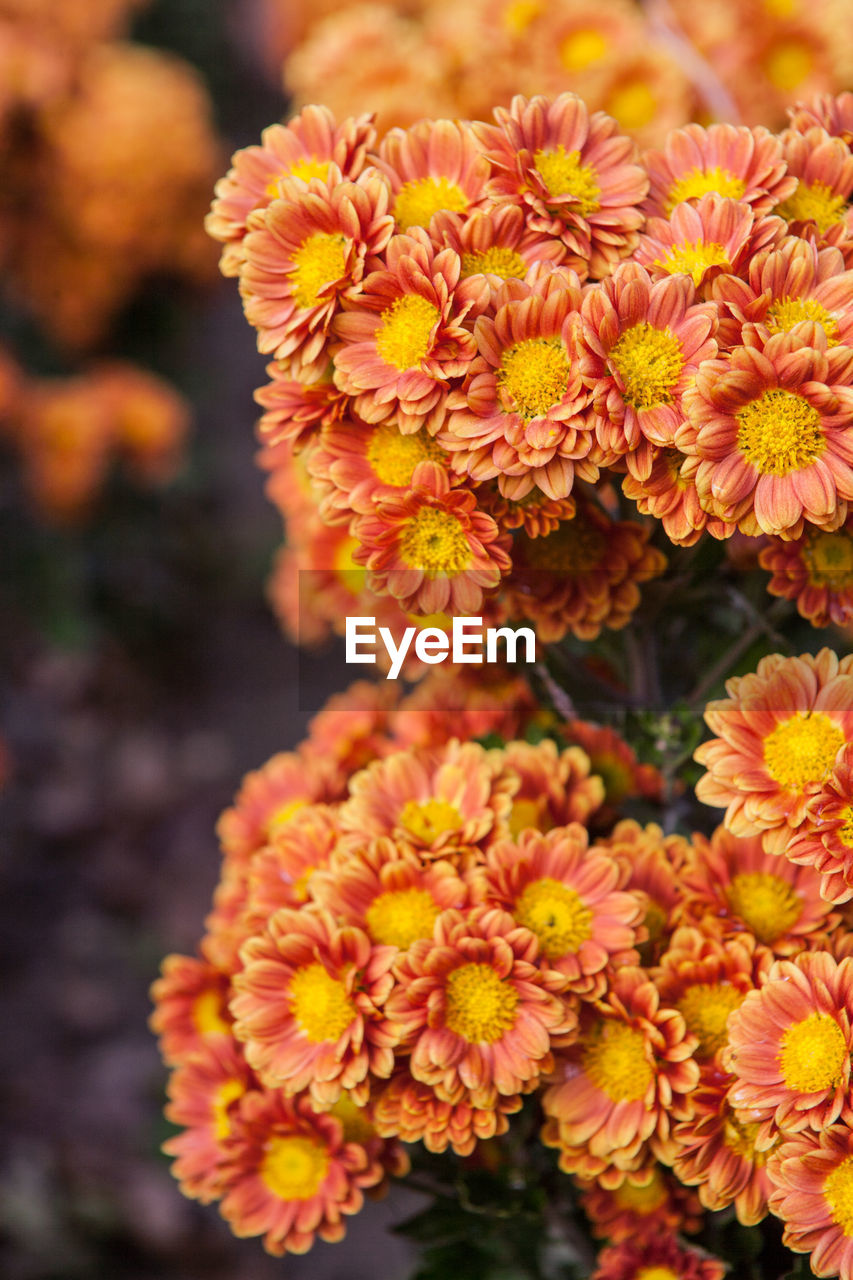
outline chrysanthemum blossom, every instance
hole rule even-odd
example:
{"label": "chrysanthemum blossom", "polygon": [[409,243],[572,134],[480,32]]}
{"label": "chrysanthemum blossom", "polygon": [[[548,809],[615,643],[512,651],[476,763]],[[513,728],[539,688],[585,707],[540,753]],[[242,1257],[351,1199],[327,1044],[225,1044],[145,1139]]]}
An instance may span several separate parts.
{"label": "chrysanthemum blossom", "polygon": [[840,1119],[847,1124],[853,1117],[850,1099],[851,1053],[853,1049],[853,958],[837,962],[826,952],[804,952],[793,960],[776,960],[763,987],[748,994],[738,1010],[731,1015],[728,1026],[729,1044],[722,1056],[723,1065],[736,1076],[728,1095],[731,1105],[757,1123],[771,1122],[786,1134],[809,1128],[820,1131]]}
{"label": "chrysanthemum blossom", "polygon": [[818,233],[824,235],[844,220],[853,187],[853,154],[841,138],[832,137],[822,128],[814,127],[802,133],[789,129],[781,136],[789,172],[798,179],[796,190],[777,206],[776,212],[787,220],[790,227],[796,231],[808,223],[814,223]]}
{"label": "chrysanthemum blossom", "polygon": [[369,680],[356,680],[342,691],[331,696],[309,722],[307,737],[300,746],[301,754],[308,759],[331,759],[347,778],[373,760],[396,749],[391,737],[395,715],[400,703],[400,687],[393,682],[377,682]]}
{"label": "chrysanthemum blossom", "polygon": [[511,202],[523,206],[528,226],[562,238],[570,252],[569,263],[583,278],[607,276],[615,263],[632,252],[643,218],[639,207],[647,192],[648,178],[638,163],[636,144],[620,132],[617,122],[600,111],[590,115],[580,97],[566,92],[554,99],[514,97],[509,108],[495,109],[496,125],[474,124],[473,129],[495,171],[488,188],[494,203]]}
{"label": "chrysanthemum blossom", "polygon": [[742,346],[723,358],[704,362],[683,400],[689,419],[676,434],[676,448],[699,459],[694,478],[701,504],[712,514],[737,525],[742,532],[754,537],[764,533],[790,539],[799,538],[807,522],[831,530],[844,523],[853,488],[853,445],[848,428],[853,407],[853,349],[846,347],[827,347],[824,331],[816,325],[800,325],[795,332],[774,334],[760,349]]}
{"label": "chrysanthemum blossom", "polygon": [[841,1280],[851,1280],[853,1272],[853,1132],[848,1125],[836,1124],[817,1134],[807,1130],[785,1141],[774,1154],[768,1165],[768,1174],[773,1186],[768,1199],[771,1212],[785,1223],[783,1243],[796,1253],[810,1253],[809,1268],[816,1277],[839,1276]]}
{"label": "chrysanthemum blossom", "polygon": [[798,539],[791,541],[775,538],[769,540],[759,553],[759,566],[773,574],[766,589],[772,595],[794,601],[799,614],[816,627],[836,626],[847,627],[853,623],[853,513],[848,513],[845,523],[835,530],[809,529]]}
{"label": "chrysanthemum blossom", "polygon": [[849,145],[853,140],[853,92],[847,91],[835,96],[827,93],[816,95],[811,99],[804,102],[798,101],[789,111],[791,128],[803,134],[815,126],[821,127],[832,136],[840,138]]}
{"label": "chrysanthemum blossom", "polygon": [[563,241],[527,227],[522,206],[503,204],[486,210],[477,211],[467,216],[451,212],[441,212],[434,216],[431,232],[436,243],[454,249],[462,261],[461,276],[485,275],[494,291],[507,279],[523,279],[531,267],[540,261],[560,265],[568,255]]}
{"label": "chrysanthemum blossom", "polygon": [[478,1107],[464,1099],[452,1104],[439,1098],[434,1089],[413,1077],[404,1067],[395,1073],[377,1096],[374,1113],[377,1131],[387,1137],[397,1137],[404,1143],[422,1142],[428,1151],[439,1154],[450,1148],[455,1154],[464,1157],[471,1155],[478,1143],[506,1133],[509,1127],[508,1115],[521,1110],[522,1100],[521,1095],[497,1096],[488,1106]]}
{"label": "chrysanthemum blossom", "polygon": [[503,751],[506,766],[518,779],[518,789],[515,794],[509,821],[510,832],[514,838],[529,828],[544,832],[573,823],[585,824],[599,809],[604,799],[604,785],[601,778],[593,771],[589,757],[579,746],[573,746],[560,750],[552,739],[544,739],[538,744],[521,741],[509,741]]}
{"label": "chrysanthemum blossom", "polygon": [[682,897],[681,874],[689,854],[690,846],[684,837],[676,834],[666,835],[658,824],[650,823],[643,827],[632,819],[624,819],[615,825],[609,835],[597,839],[595,847],[603,847],[622,863],[628,875],[623,886],[639,896],[643,904],[642,926],[648,936],[641,948],[644,964],[653,961],[665,950],[676,923],[677,909]]}
{"label": "chrysanthemum blossom", "polygon": [[306,378],[322,377],[328,362],[327,346],[331,324],[344,298],[353,299],[362,292],[367,260],[385,250],[393,230],[387,185],[371,170],[353,182],[339,182],[330,189],[318,179],[312,179],[305,188],[284,184],[281,197],[250,218],[249,231],[243,243],[244,260],[240,272],[240,289],[247,321],[256,328],[258,351],[274,354],[279,361],[290,360],[292,369],[303,370]]}
{"label": "chrysanthemum blossom", "polygon": [[568,497],[576,477],[594,482],[600,471],[591,454],[595,439],[584,411],[590,398],[580,375],[577,358],[581,291],[577,273],[560,268],[533,268],[524,281],[510,280],[498,289],[494,299],[494,315],[481,316],[474,327],[479,354],[469,367],[463,386],[448,397],[448,417],[438,439],[451,454],[454,468],[479,483],[496,477],[502,494],[518,500],[537,487],[553,499]]}
{"label": "chrysanthemum blossom", "polygon": [[340,830],[335,809],[325,805],[311,805],[298,810],[282,828],[273,833],[269,843],[254,854],[248,869],[247,899],[244,911],[244,920],[250,932],[260,931],[271,915],[281,907],[299,908],[312,898],[312,881],[314,873],[328,865],[340,841]]}
{"label": "chrysanthemum blossom", "polygon": [[398,229],[405,232],[412,226],[429,228],[435,215],[444,210],[466,216],[485,204],[490,167],[478,146],[469,123],[446,120],[421,120],[407,129],[395,128],[385,134],[370,160],[387,179],[392,191],[392,212]]}
{"label": "chrysanthemum blossom", "polygon": [[369,1088],[368,1073],[383,1079],[391,1074],[398,1035],[381,1010],[395,982],[389,972],[397,948],[374,945],[361,929],[338,926],[329,913],[312,906],[297,910],[282,908],[269,919],[266,931],[251,938],[242,949],[243,970],[235,978],[231,1010],[235,1020],[234,1033],[244,1044],[247,1061],[267,1085],[283,1089],[288,1096],[308,1088],[319,1106],[334,1104],[344,1089],[351,1090],[356,1101],[365,1099]]}
{"label": "chrysanthemum blossom", "polygon": [[671,1173],[655,1161],[630,1175],[618,1186],[611,1189],[597,1183],[581,1184],[580,1204],[589,1220],[592,1235],[616,1243],[659,1235],[661,1229],[682,1234],[691,1234],[699,1229],[702,1223],[702,1208],[696,1193],[682,1185]]}
{"label": "chrysanthemum blossom", "polygon": [[689,275],[697,289],[720,274],[740,271],[752,255],[767,244],[775,244],[785,231],[783,219],[768,215],[756,215],[748,204],[714,194],[702,196],[696,204],[684,203],[677,205],[668,220],[653,217],[649,219],[633,256],[636,262],[646,267],[653,276],[681,274]]}
{"label": "chrysanthemum blossom", "polygon": [[479,507],[494,518],[502,532],[510,532],[522,528],[529,538],[535,538],[555,532],[561,522],[572,519],[576,512],[576,501],[571,495],[562,499],[551,499],[537,487],[532,488],[525,496],[517,500],[503,496],[495,481],[489,481],[475,487]]}
{"label": "chrysanthemum blossom", "polygon": [[211,1042],[232,1038],[232,1021],[227,1004],[230,987],[228,976],[203,959],[174,954],[166,957],[161,964],[161,975],[152,985],[150,993],[154,1009],[148,1024],[159,1040],[161,1056],[168,1065],[183,1062]]}
{"label": "chrysanthemum blossom", "polygon": [[475,495],[468,489],[452,488],[446,473],[434,462],[422,462],[414,469],[411,488],[378,502],[375,511],[356,517],[351,528],[360,545],[354,559],[368,569],[368,584],[374,592],[392,595],[406,611],[419,614],[475,615],[481,607],[485,593],[493,592],[512,565],[507,551],[508,537],[500,533],[494,520],[477,507]]}
{"label": "chrysanthemum blossom", "polygon": [[653,448],[648,476],[642,481],[629,471],[622,478],[622,490],[625,496],[635,502],[639,513],[652,516],[660,521],[668,538],[675,546],[693,546],[705,532],[720,540],[731,537],[737,526],[709,514],[701,505],[694,478],[700,460],[681,453],[676,448]]}
{"label": "chrysanthemum blossom", "polygon": [[702,1251],[680,1244],[674,1236],[664,1234],[657,1238],[627,1241],[605,1248],[598,1257],[596,1269],[591,1275],[590,1280],[722,1280],[728,1270],[725,1262]]}
{"label": "chrysanthemum blossom", "polygon": [[552,1037],[570,1038],[578,1023],[574,1000],[554,994],[553,987],[535,963],[539,945],[536,936],[499,908],[476,907],[467,912],[447,910],[436,921],[433,939],[416,941],[395,963],[396,985],[385,1008],[399,1037],[402,1051],[408,1052],[411,1076],[432,1088],[440,1100],[455,1103],[465,1100],[478,1109],[494,1106],[498,1096],[511,1096],[530,1091],[552,1067]]}
{"label": "chrysanthemum blossom", "polygon": [[272,834],[283,827],[293,815],[306,805],[339,799],[339,793],[336,789],[337,771],[322,760],[307,758],[295,752],[282,752],[274,756],[260,768],[246,774],[232,806],[224,811],[217,824],[217,832],[225,857],[241,863],[247,862],[255,851],[267,843]]}
{"label": "chrysanthemum blossom", "polygon": [[814,869],[819,875],[821,896],[829,903],[844,903],[853,898],[853,744],[847,743],[839,752],[829,776],[808,805],[805,822],[786,849],[786,858],[793,863]]}
{"label": "chrysanthemum blossom", "polygon": [[748,204],[758,213],[766,213],[793,192],[797,181],[788,174],[780,140],[766,128],[717,123],[705,128],[693,122],[669,133],[662,149],[645,152],[643,160],[649,174],[650,188],[645,207],[648,214],[668,218],[678,204],[687,201],[697,201],[710,192]]}
{"label": "chrysanthemum blossom", "polygon": [[627,798],[639,796],[653,802],[660,802],[663,794],[663,779],[659,770],[653,765],[639,761],[634,751],[619,733],[611,727],[573,718],[559,725],[558,732],[562,741],[580,746],[590,759],[592,771],[603,779],[605,787],[605,812],[600,815],[602,825],[611,826],[615,813]]}
{"label": "chrysanthemum blossom", "polygon": [[608,466],[623,457],[630,473],[641,480],[648,479],[655,455],[649,445],[670,446],[684,420],[681,402],[683,391],[692,383],[701,362],[716,355],[716,310],[711,304],[696,304],[694,287],[686,276],[668,276],[653,282],[644,268],[632,262],[620,265],[611,277],[587,292],[583,304],[582,368],[584,381],[593,394],[596,436]]}
{"label": "chrysanthemum blossom", "polygon": [[235,153],[229,173],[217,183],[213,204],[205,222],[208,235],[225,245],[219,267],[224,276],[238,276],[243,256],[241,243],[246,233],[248,216],[256,209],[265,207],[279,196],[283,179],[306,183],[317,178],[331,186],[340,181],[357,179],[364,167],[367,148],[374,144],[376,135],[371,116],[350,117],[338,125],[328,108],[310,104],[285,125],[273,124],[263,131],[260,145],[247,147]]}
{"label": "chrysanthemum blossom", "polygon": [[423,229],[414,227],[408,233],[392,237],[385,253],[385,265],[371,272],[355,305],[335,320],[334,375],[337,386],[354,398],[354,411],[367,422],[379,422],[394,414],[403,431],[416,431],[424,427],[434,434],[443,422],[449,380],[464,375],[477,350],[470,325],[489,300],[488,282],[482,277],[461,278],[461,259],[452,249],[436,249]]}
{"label": "chrysanthemum blossom", "polygon": [[736,837],[761,834],[766,850],[781,854],[805,818],[807,805],[831,773],[839,749],[853,739],[853,657],[840,658],[825,648],[815,656],[808,654],[790,658],[772,654],[760,660],[756,672],[730,679],[725,686],[730,697],[708,703],[704,719],[717,737],[699,746],[694,757],[709,770],[696,784],[696,796],[704,803],[727,808],[724,824]]}
{"label": "chrysanthemum blossom", "polygon": [[305,1253],[317,1238],[331,1242],[341,1240],[346,1232],[342,1216],[358,1213],[363,1204],[363,1188],[375,1186],[383,1179],[383,1168],[377,1159],[371,1159],[364,1145],[345,1140],[342,1123],[331,1114],[317,1114],[305,1098],[287,1099],[278,1091],[248,1093],[238,1106],[222,1167],[223,1198],[219,1210],[238,1237],[263,1236],[264,1247],[270,1254]]}
{"label": "chrysanthemum blossom", "polygon": [[533,830],[522,831],[516,840],[496,844],[487,855],[484,873],[486,900],[508,911],[516,921],[538,937],[540,966],[563,976],[566,988],[586,999],[598,999],[606,989],[605,971],[609,965],[637,963],[638,955],[634,948],[644,907],[639,898],[623,889],[627,871],[605,850],[589,849],[587,833],[578,822],[543,833]]}
{"label": "chrysanthemum blossom", "polygon": [[262,445],[271,450],[280,444],[290,444],[296,452],[313,439],[322,427],[337,421],[344,415],[346,404],[345,396],[335,387],[329,371],[314,381],[302,381],[292,376],[290,360],[272,361],[265,367],[271,381],[254,392],[254,399],[264,410],[256,426],[257,435]]}

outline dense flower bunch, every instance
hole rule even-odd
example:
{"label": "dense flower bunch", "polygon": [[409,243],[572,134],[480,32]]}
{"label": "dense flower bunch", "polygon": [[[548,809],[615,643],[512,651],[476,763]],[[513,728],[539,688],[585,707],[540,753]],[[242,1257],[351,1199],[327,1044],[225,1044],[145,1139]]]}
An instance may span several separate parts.
{"label": "dense flower bunch", "polygon": [[743,534],[772,573],[770,592],[792,599],[814,626],[848,622],[853,608],[853,536],[847,512],[853,493],[853,303],[853,149],[853,94],[820,98],[792,109],[790,128],[776,135],[761,127],[688,124],[642,155],[612,118],[566,95],[515,99],[488,124],[435,119],[391,131],[379,143],[368,115],[337,122],[327,108],[311,107],[240,153],[218,186],[207,229],[223,245],[221,270],[238,279],[246,315],[270,361],[259,429],[270,494],[288,519],[290,552],[282,555],[271,593],[290,630],[311,642],[348,614],[377,614],[393,630],[421,615],[481,614],[496,622],[530,620],[543,643],[625,627],[641,600],[638,585],[662,573],[667,559],[650,535],[671,549]]}
{"label": "dense flower bunch", "polygon": [[[656,1276],[721,1280],[726,1265],[689,1240],[707,1226],[707,1213],[727,1209],[746,1227],[777,1215],[791,1250],[811,1253],[814,1274],[851,1276],[853,945],[839,905],[853,894],[853,661],[824,650],[815,657],[766,658],[705,713],[718,736],[696,754],[708,769],[699,796],[728,808],[724,825],[686,838],[625,816],[625,798],[661,799],[661,779],[613,732],[589,723],[544,721],[518,680],[457,689],[460,708],[440,710],[447,677],[432,675],[405,699],[386,685],[357,684],[314,718],[307,742],[251,773],[219,824],[223,870],[197,956],[169,956],[153,989],[153,1024],[171,1072],[167,1115],[181,1130],[165,1144],[184,1193],[219,1207],[237,1235],[261,1236],[270,1252],[305,1251],[315,1238],[341,1239],[345,1217],[407,1167],[420,1148],[454,1157],[463,1170],[488,1149],[492,1166],[511,1159],[516,1126],[560,1165],[553,1173],[586,1214],[592,1234],[604,1240],[594,1280]],[[604,784],[618,761],[624,786],[620,798]]]}

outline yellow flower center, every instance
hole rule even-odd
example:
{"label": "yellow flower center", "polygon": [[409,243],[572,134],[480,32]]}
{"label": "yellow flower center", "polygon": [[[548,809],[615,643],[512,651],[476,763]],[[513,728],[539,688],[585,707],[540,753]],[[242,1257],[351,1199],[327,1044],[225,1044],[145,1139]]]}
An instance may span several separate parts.
{"label": "yellow flower center", "polygon": [[827,587],[833,592],[839,593],[853,587],[853,536],[843,529],[833,532],[813,530],[808,533],[800,550],[800,555],[806,569],[809,582],[814,586]]}
{"label": "yellow flower center", "polygon": [[407,831],[425,843],[430,844],[444,834],[458,831],[464,824],[464,819],[455,805],[442,800],[430,799],[422,802],[408,801],[401,813],[399,822]]}
{"label": "yellow flower center", "polygon": [[432,347],[433,332],[441,317],[437,307],[427,299],[417,294],[404,294],[382,313],[376,341],[379,355],[387,363],[402,371],[417,367]]}
{"label": "yellow flower center", "polygon": [[648,1055],[646,1040],[642,1032],[623,1023],[606,1020],[598,1023],[583,1040],[582,1068],[593,1086],[601,1090],[614,1102],[637,1101],[645,1096],[654,1078],[654,1071]]}
{"label": "yellow flower center", "polygon": [[439,908],[429,891],[412,887],[406,890],[390,891],[379,895],[371,903],[366,912],[366,923],[371,937],[378,943],[406,949],[417,939],[432,937],[434,923],[439,913]]}
{"label": "yellow flower center", "polygon": [[644,1267],[635,1272],[634,1280],[680,1280],[679,1275],[666,1266],[652,1266],[650,1267]]}
{"label": "yellow flower center", "polygon": [[694,1056],[699,1060],[709,1059],[727,1044],[727,1024],[730,1014],[742,1004],[745,995],[727,983],[698,983],[688,988],[676,1004],[684,1019],[688,1030],[700,1040]]}
{"label": "yellow flower center", "polygon": [[770,388],[739,410],[735,416],[738,423],[736,446],[746,460],[763,475],[785,475],[812,465],[825,449],[826,443],[822,430],[820,414],[804,396],[780,388]]}
{"label": "yellow flower center", "polygon": [[835,832],[836,837],[842,845],[849,848],[853,848],[853,805],[848,805],[841,811],[842,825]]}
{"label": "yellow flower center", "polygon": [[297,969],[290,981],[290,1004],[293,1015],[303,1033],[310,1042],[317,1043],[338,1040],[356,1016],[356,1008],[348,994],[344,983],[329,974],[322,963],[316,962]]}
{"label": "yellow flower center", "polygon": [[345,1091],[330,1109],[330,1114],[339,1120],[343,1127],[345,1142],[357,1142],[363,1145],[376,1136],[376,1130],[368,1118],[365,1109],[356,1105]]}
{"label": "yellow flower center", "polygon": [[472,1043],[494,1043],[515,1025],[517,1015],[518,993],[510,983],[501,979],[488,964],[469,963],[455,969],[448,977],[445,995],[446,1000],[445,1023],[451,1031]]}
{"label": "yellow flower center", "polygon": [[329,1166],[329,1155],[326,1147],[306,1136],[271,1137],[266,1144],[264,1157],[260,1167],[261,1178],[268,1188],[277,1197],[286,1201],[309,1199],[315,1195],[326,1178]]}
{"label": "yellow flower center", "polygon": [[604,535],[581,519],[562,522],[554,533],[527,541],[527,559],[533,568],[560,573],[567,576],[576,576],[590,571],[599,565],[607,549],[607,544]]}
{"label": "yellow flower center", "polygon": [[743,180],[729,171],[718,166],[703,170],[695,167],[676,181],[669,190],[665,204],[665,210],[667,217],[678,204],[693,199],[698,199],[709,193],[717,193],[726,198],[740,199],[744,194],[746,188]]}
{"label": "yellow flower center", "polygon": [[788,1027],[783,1034],[778,1060],[786,1087],[802,1095],[835,1089],[842,1081],[844,1064],[848,1057],[844,1034],[834,1019],[826,1014],[812,1014],[803,1020]]}
{"label": "yellow flower center", "polygon": [[728,901],[732,911],[744,921],[755,936],[763,943],[770,944],[788,932],[801,917],[803,902],[787,880],[770,873],[754,872],[735,875],[727,892]]}
{"label": "yellow flower center", "polygon": [[399,556],[408,567],[423,570],[429,576],[441,574],[457,574],[468,568],[472,559],[471,548],[464,528],[456,516],[435,507],[423,507],[413,516],[406,520],[399,544]]}
{"label": "yellow flower center", "polygon": [[318,304],[322,290],[342,278],[346,272],[349,240],[341,233],[316,232],[308,237],[293,254],[292,282],[292,294],[297,306],[301,308],[310,308]]}
{"label": "yellow flower center", "polygon": [[296,813],[307,806],[307,800],[303,798],[295,798],[286,802],[272,812],[266,822],[265,833],[270,838],[280,832],[290,821]]}
{"label": "yellow flower center", "polygon": [[638,410],[672,403],[672,391],[684,366],[681,343],[668,329],[661,330],[643,321],[625,331],[612,349],[608,357],[611,368],[616,370],[624,383],[623,399]]}
{"label": "yellow flower center", "polygon": [[789,331],[798,323],[809,321],[819,324],[825,332],[829,346],[838,345],[838,335],[839,329],[836,317],[814,298],[791,297],[786,295],[773,304],[768,310],[765,322],[768,329],[772,334]]}
{"label": "yellow flower center", "polygon": [[354,596],[358,596],[364,586],[365,578],[365,570],[355,562],[353,555],[359,545],[358,539],[346,537],[335,547],[333,555],[333,569],[338,582]]}
{"label": "yellow flower center", "polygon": [[846,208],[845,196],[835,194],[829,186],[819,182],[809,185],[800,181],[794,193],[776,208],[775,212],[790,222],[797,221],[813,221],[820,232],[825,232],[834,224],[840,221]]}
{"label": "yellow flower center", "polygon": [[806,80],[813,70],[814,61],[811,51],[800,41],[792,40],[778,43],[768,52],[763,61],[764,71],[773,86],[787,94],[793,92]]}
{"label": "yellow flower center", "polygon": [[830,1210],[832,1219],[846,1237],[853,1236],[853,1157],[849,1156],[828,1174],[823,1185],[823,1193]]}
{"label": "yellow flower center", "polygon": [[551,829],[552,825],[545,817],[546,809],[544,801],[540,799],[521,798],[514,801],[512,807],[509,820],[510,833],[514,839],[524,830],[533,829],[543,831]]}
{"label": "yellow flower center", "polygon": [[235,1078],[230,1078],[219,1085],[214,1094],[212,1109],[212,1120],[215,1139],[220,1142],[229,1136],[231,1131],[231,1122],[229,1111],[233,1103],[243,1096],[246,1091],[246,1086],[242,1080]]}
{"label": "yellow flower center", "polygon": [[755,1150],[755,1144],[761,1127],[758,1123],[741,1122],[728,1106],[722,1130],[723,1144],[742,1158],[749,1161],[757,1168],[762,1168],[766,1163],[769,1156],[778,1144],[780,1139],[775,1139],[771,1146],[760,1151]]}
{"label": "yellow flower center", "polygon": [[838,751],[845,741],[844,734],[837,724],[823,712],[795,713],[777,725],[764,739],[763,748],[764,766],[773,780],[786,790],[798,792],[812,784],[822,782],[831,770]]}
{"label": "yellow flower center", "polygon": [[691,276],[695,286],[699,286],[706,272],[714,267],[721,266],[726,268],[730,266],[726,249],[720,243],[699,241],[691,242],[684,241],[667,249],[663,258],[655,260],[655,265],[660,267],[669,274],[687,274]]}
{"label": "yellow flower center", "polygon": [[522,35],[542,12],[544,6],[541,0],[512,0],[505,7],[502,14],[502,23],[506,31],[513,35]]}
{"label": "yellow flower center", "polygon": [[272,199],[278,198],[281,190],[280,185],[282,181],[292,177],[307,182],[316,177],[326,182],[329,172],[329,161],[319,161],[315,156],[303,158],[289,169],[277,175],[268,182],[264,193]]}
{"label": "yellow flower center", "polygon": [[299,902],[306,902],[309,895],[309,883],[317,867],[309,865],[293,883],[292,888],[293,895]]}
{"label": "yellow flower center", "polygon": [[560,59],[566,71],[575,73],[585,69],[604,58],[608,51],[608,42],[603,32],[595,28],[582,28],[572,33],[563,40],[560,46]]}
{"label": "yellow flower center", "polygon": [[657,114],[659,101],[654,89],[645,80],[636,81],[618,85],[608,96],[605,103],[605,110],[626,130],[639,130],[651,122]]}
{"label": "yellow flower center", "polygon": [[461,260],[462,264],[461,273],[463,277],[488,273],[496,275],[503,279],[523,278],[527,269],[527,265],[521,255],[512,248],[494,245],[484,251],[463,253]]}
{"label": "yellow flower center", "polygon": [[461,213],[466,212],[469,206],[469,199],[460,188],[445,177],[426,177],[403,184],[395,199],[393,209],[394,216],[400,228],[404,230],[411,226],[427,227],[432,217],[436,212],[444,210]]}
{"label": "yellow flower center", "polygon": [[662,905],[652,898],[648,897],[643,923],[648,931],[649,936],[648,941],[653,946],[663,935],[669,920],[669,913]]}
{"label": "yellow flower center", "polygon": [[503,353],[497,379],[504,411],[516,413],[526,422],[542,416],[561,401],[567,389],[570,371],[568,353],[559,339],[536,338],[524,340],[512,346]]}
{"label": "yellow flower center", "polygon": [[579,151],[567,152],[561,143],[556,149],[538,150],[534,156],[534,164],[551,197],[570,197],[583,217],[599,209],[600,188],[596,171],[592,166],[581,164]]}
{"label": "yellow flower center", "polygon": [[535,934],[539,940],[542,952],[547,959],[552,960],[577,952],[582,944],[592,936],[592,911],[585,905],[577,892],[556,880],[546,877],[528,884],[516,902],[514,913],[516,920]]}
{"label": "yellow flower center", "polygon": [[192,1006],[192,1020],[198,1033],[203,1037],[214,1034],[231,1034],[231,1028],[223,1016],[223,1004],[221,996],[218,990],[204,990],[194,1000]]}
{"label": "yellow flower center", "polygon": [[377,479],[382,483],[397,487],[408,487],[415,469],[421,461],[441,462],[446,455],[439,445],[424,431],[404,435],[394,421],[390,421],[376,426],[371,434],[366,451],[366,458]]}
{"label": "yellow flower center", "polygon": [[652,1213],[663,1205],[667,1198],[667,1189],[661,1173],[655,1168],[649,1181],[640,1185],[625,1180],[614,1192],[613,1197],[618,1207],[644,1216]]}

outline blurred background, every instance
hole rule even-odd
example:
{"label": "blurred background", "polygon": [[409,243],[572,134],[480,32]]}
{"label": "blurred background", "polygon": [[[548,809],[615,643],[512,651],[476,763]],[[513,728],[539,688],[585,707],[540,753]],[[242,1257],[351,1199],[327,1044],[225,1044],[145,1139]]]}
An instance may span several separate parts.
{"label": "blurred background", "polygon": [[233,283],[217,275],[218,250],[202,229],[214,185],[235,149],[256,143],[263,128],[306,101],[326,102],[338,116],[374,110],[381,130],[424,115],[486,118],[514,93],[574,91],[611,114],[647,148],[689,119],[728,119],[780,128],[793,99],[853,86],[853,0],[716,0],[713,5],[602,0],[417,0],[399,4],[271,0],[0,0],[0,555],[0,855],[4,1032],[0,1046],[0,1273],[9,1280],[256,1278],[404,1277],[407,1249],[384,1228],[419,1201],[399,1191],[352,1222],[343,1246],[318,1245],[307,1259],[269,1260],[256,1242],[235,1241],[216,1213],[181,1198],[158,1147],[170,1131],[162,1117],[164,1073],[146,1023],[149,987],[166,952],[193,953],[219,867],[213,825],[246,771],[301,739],[311,708],[347,681],[337,650],[305,659],[281,636],[263,590],[282,528],[253,460],[254,391],[265,377]]}

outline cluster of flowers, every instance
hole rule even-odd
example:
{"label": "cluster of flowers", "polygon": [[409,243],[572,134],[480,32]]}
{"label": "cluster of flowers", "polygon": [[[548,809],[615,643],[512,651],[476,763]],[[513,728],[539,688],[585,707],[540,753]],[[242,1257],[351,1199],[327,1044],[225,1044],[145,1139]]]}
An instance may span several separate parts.
{"label": "cluster of flowers", "polygon": [[176,56],[121,40],[129,21],[144,0],[69,0],[60,13],[44,0],[0,0],[0,134],[5,176],[0,233],[5,293],[26,308],[52,338],[75,351],[101,340],[115,314],[143,281],[158,273],[196,283],[208,280],[215,269],[201,224],[211,185],[221,164],[221,147],[213,131],[208,94],[193,69]]}
{"label": "cluster of flowers", "polygon": [[39,511],[51,520],[69,524],[85,517],[102,486],[111,466],[116,458],[136,484],[157,485],[170,481],[181,465],[190,416],[189,405],[168,382],[132,364],[120,361],[103,361],[72,377],[44,379],[28,377],[9,352],[0,349],[0,434],[21,457],[24,486]]}
{"label": "cluster of flowers", "polygon": [[[220,266],[238,285],[261,351],[272,355],[259,429],[273,497],[290,519],[291,554],[274,589],[284,615],[294,607],[293,568],[317,570],[307,611],[316,619],[388,609],[388,625],[404,625],[407,614],[482,613],[498,621],[530,619],[544,642],[624,626],[639,602],[638,584],[663,572],[667,559],[649,540],[655,522],[620,519],[620,495],[659,521],[668,543],[689,547],[702,536],[763,538],[773,591],[791,596],[816,626],[849,618],[853,604],[853,532],[846,506],[853,493],[853,313],[852,302],[853,93],[795,107],[788,130],[692,124],[671,132],[663,149],[640,154],[612,119],[565,93],[555,99],[518,97],[489,124],[426,120],[377,140],[367,115],[337,123],[327,108],[311,107],[240,153],[218,189],[206,227],[224,246]],[[375,604],[351,605],[365,586]]]}
{"label": "cluster of flowers", "polygon": [[[237,1235],[260,1235],[271,1253],[306,1250],[315,1238],[341,1239],[345,1216],[409,1163],[400,1142],[468,1158],[479,1144],[506,1134],[526,1095],[536,1094],[544,1116],[541,1138],[573,1182],[594,1234],[606,1240],[594,1280],[634,1280],[641,1275],[721,1280],[725,1265],[683,1240],[702,1227],[705,1211],[732,1207],[740,1222],[752,1226],[771,1211],[783,1219],[792,1249],[812,1253],[815,1273],[853,1275],[850,1207],[853,1148],[849,1091],[853,1037],[853,942],[837,904],[853,897],[853,662],[824,650],[815,658],[768,658],[707,713],[720,738],[699,750],[709,771],[698,792],[714,804],[731,800],[726,826],[688,839],[619,815],[624,795],[660,796],[660,779],[613,732],[582,723],[557,724],[537,743],[512,737],[542,718],[519,682],[459,690],[460,712],[437,712],[441,691],[420,686],[402,705],[385,686],[356,685],[314,719],[307,743],[249,775],[219,825],[224,867],[198,957],[171,956],[154,986],[154,1026],[171,1069],[167,1115],[183,1131],[165,1144],[184,1192],[219,1207]],[[506,745],[486,750],[471,738],[500,733]],[[782,838],[795,824],[811,847]]]}
{"label": "cluster of flowers", "polygon": [[658,145],[665,130],[708,115],[751,123],[781,124],[790,99],[849,87],[853,73],[853,42],[843,0],[788,0],[783,4],[754,0],[720,0],[710,7],[679,0],[654,5],[615,0],[602,5],[589,0],[405,0],[373,0],[342,4],[337,0],[298,5],[291,0],[264,0],[265,21],[259,42],[276,76],[285,55],[284,80],[299,102],[324,101],[341,117],[367,109],[376,111],[380,129],[410,124],[421,115],[479,118],[517,92],[555,95],[570,88],[596,109],[605,110],[644,145]]}

